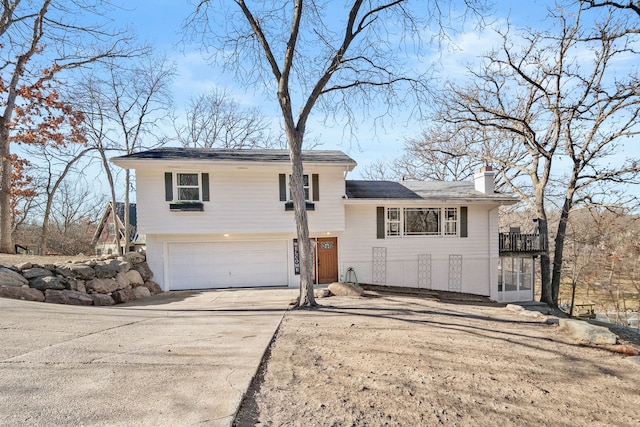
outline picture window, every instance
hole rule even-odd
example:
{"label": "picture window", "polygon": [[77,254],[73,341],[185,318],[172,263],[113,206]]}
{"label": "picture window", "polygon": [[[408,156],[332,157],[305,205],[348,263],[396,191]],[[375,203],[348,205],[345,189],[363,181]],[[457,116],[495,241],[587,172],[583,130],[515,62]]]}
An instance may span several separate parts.
{"label": "picture window", "polygon": [[455,207],[436,208],[432,207],[419,207],[403,208],[391,207],[386,209],[386,215],[385,228],[387,237],[420,236],[457,236],[459,228],[459,208]]}

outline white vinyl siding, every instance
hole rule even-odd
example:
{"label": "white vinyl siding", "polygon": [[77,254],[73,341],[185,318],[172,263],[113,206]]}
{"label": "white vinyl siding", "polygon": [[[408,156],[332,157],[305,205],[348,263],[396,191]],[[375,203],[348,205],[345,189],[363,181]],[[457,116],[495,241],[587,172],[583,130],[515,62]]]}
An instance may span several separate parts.
{"label": "white vinyl siding", "polygon": [[[163,174],[167,171],[160,168],[141,168],[136,170],[137,202],[140,207],[138,214],[138,226],[141,233],[150,234],[218,234],[295,233],[294,215],[292,211],[285,211],[284,203],[279,200],[278,174],[288,173],[286,166],[278,165],[272,167],[258,166],[247,169],[239,169],[235,166],[217,165],[214,167],[195,169],[208,174],[211,202],[206,204],[203,212],[171,212],[165,197]],[[342,167],[319,166],[309,169],[309,176],[317,173],[319,177],[321,200],[314,202],[314,211],[308,213],[310,232],[339,231],[344,230],[344,172]],[[197,166],[190,164],[183,166],[191,173]]]}
{"label": "white vinyl siding", "polygon": [[[360,283],[373,283],[373,267],[372,254],[373,248],[386,248],[386,285],[395,286],[418,287],[419,279],[419,255],[430,255],[430,266],[429,266],[431,289],[440,290],[448,290],[449,278],[449,255],[462,255],[462,292],[472,293],[487,296],[491,294],[491,284],[497,284],[497,259],[498,255],[497,240],[497,209],[491,205],[468,205],[468,220],[469,238],[459,237],[435,238],[429,236],[406,238],[392,238],[378,239],[376,235],[376,204],[346,204],[346,230],[340,234],[340,274],[343,275],[349,267],[354,268]],[[492,220],[496,224],[490,226]]]}

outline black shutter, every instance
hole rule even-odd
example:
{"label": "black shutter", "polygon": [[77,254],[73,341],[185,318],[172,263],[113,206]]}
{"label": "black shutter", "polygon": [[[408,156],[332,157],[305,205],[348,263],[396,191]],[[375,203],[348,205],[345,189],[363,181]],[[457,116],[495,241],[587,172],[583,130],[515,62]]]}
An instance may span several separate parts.
{"label": "black shutter", "polygon": [[165,175],[165,200],[168,201],[172,201],[173,199],[173,186],[172,181],[173,173],[171,172],[166,172]]}
{"label": "black shutter", "polygon": [[466,207],[460,207],[460,237],[464,237],[464,238],[468,237],[468,208]]}
{"label": "black shutter", "polygon": [[312,201],[319,201],[319,175],[317,174],[312,174]]}
{"label": "black shutter", "polygon": [[385,237],[385,208],[383,207],[377,207],[377,238],[380,239],[384,239]]}
{"label": "black shutter", "polygon": [[209,174],[207,173],[203,173],[201,174],[202,186],[202,201],[210,201],[210,197],[209,178]]}
{"label": "black shutter", "polygon": [[279,174],[279,187],[280,201],[287,201],[287,191],[286,178],[286,174]]}

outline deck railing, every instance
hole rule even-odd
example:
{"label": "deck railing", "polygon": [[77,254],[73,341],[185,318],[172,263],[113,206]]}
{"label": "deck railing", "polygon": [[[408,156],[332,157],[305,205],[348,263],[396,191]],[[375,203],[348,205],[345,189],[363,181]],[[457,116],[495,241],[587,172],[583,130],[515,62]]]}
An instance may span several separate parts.
{"label": "deck railing", "polygon": [[499,253],[539,253],[547,251],[547,243],[545,239],[541,239],[539,234],[504,233],[503,233],[499,233]]}

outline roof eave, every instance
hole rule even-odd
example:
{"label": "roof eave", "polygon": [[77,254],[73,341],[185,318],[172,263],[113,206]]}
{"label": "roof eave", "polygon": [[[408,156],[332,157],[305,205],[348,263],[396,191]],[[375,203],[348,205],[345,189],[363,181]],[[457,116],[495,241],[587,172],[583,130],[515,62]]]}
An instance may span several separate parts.
{"label": "roof eave", "polygon": [[450,204],[458,204],[465,203],[469,204],[505,206],[517,204],[520,200],[510,197],[505,198],[444,198],[440,199],[436,198],[409,199],[391,198],[361,199],[363,198],[344,198],[345,204],[350,204],[354,205],[363,204],[422,204],[427,203]]}
{"label": "roof eave", "polygon": [[[189,158],[181,159],[139,159],[119,157],[110,158],[110,162],[124,169],[133,169],[153,167],[161,167],[169,169],[178,169],[188,167],[188,165],[197,164],[209,165],[214,164],[218,166],[240,166],[245,167],[254,166],[267,166],[276,164],[281,165],[289,165],[291,161],[285,160],[273,160],[265,161],[243,160],[190,159]],[[341,167],[350,173],[357,165],[355,161],[303,161],[303,165],[316,166],[322,166]]]}

